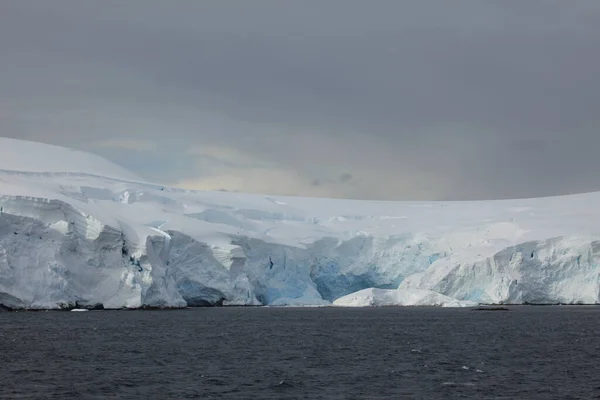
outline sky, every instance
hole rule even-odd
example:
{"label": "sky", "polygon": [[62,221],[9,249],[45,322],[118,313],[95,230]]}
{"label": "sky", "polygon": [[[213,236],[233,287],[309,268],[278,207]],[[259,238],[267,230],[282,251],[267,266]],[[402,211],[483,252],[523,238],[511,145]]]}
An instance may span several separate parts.
{"label": "sky", "polygon": [[100,0],[1,0],[0,5],[0,136],[45,142],[97,153],[157,183],[188,188],[292,195],[385,200],[464,200],[546,196],[600,190],[600,0],[405,0],[314,0],[298,1],[276,0]]}

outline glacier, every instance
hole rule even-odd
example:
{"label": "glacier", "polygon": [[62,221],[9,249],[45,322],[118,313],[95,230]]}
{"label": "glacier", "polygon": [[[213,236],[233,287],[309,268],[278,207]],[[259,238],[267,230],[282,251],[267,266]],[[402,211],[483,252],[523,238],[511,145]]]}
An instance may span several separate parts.
{"label": "glacier", "polygon": [[458,307],[479,304],[600,304],[600,192],[532,199],[457,202],[403,202],[326,199],[188,190],[154,184],[96,155],[55,146],[0,137],[0,307],[15,309],[58,309],[223,306],[355,306],[424,305]]}

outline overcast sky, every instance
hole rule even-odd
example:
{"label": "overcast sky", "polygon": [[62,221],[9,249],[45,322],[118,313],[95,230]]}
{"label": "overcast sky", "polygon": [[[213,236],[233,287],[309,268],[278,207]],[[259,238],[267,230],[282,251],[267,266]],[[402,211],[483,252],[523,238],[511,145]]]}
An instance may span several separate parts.
{"label": "overcast sky", "polygon": [[98,153],[156,182],[191,188],[373,199],[481,199],[538,196],[600,190],[600,0],[450,0],[309,0],[303,1],[271,0],[100,0],[1,0],[0,5],[0,136],[42,141]]}

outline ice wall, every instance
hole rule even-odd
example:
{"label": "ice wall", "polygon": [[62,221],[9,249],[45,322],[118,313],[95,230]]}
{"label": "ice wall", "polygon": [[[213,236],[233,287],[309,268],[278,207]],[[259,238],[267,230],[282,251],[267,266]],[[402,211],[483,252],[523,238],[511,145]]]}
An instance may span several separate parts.
{"label": "ice wall", "polygon": [[[71,152],[52,147],[51,171],[44,173],[39,162],[29,171],[0,171],[0,305],[12,308],[106,307],[170,307],[228,305],[327,305],[332,303],[362,305],[390,304],[555,303],[599,303],[600,193],[537,199],[459,203],[377,202],[279,197],[217,192],[196,192],[110,177],[120,171],[106,162],[91,163],[84,172],[75,172],[75,163],[61,164],[61,159],[71,157]],[[18,159],[16,165],[26,166],[27,159]],[[32,155],[39,145],[22,153]]]}
{"label": "ice wall", "polygon": [[[589,237],[560,237],[509,246],[488,257],[471,256],[444,249],[445,238],[405,235],[380,238],[363,234],[347,239],[324,237],[306,245],[288,245],[240,235],[231,235],[226,243],[203,242],[176,230],[163,231],[152,227],[133,227],[120,223],[112,227],[62,201],[26,197],[2,196],[0,202],[0,304],[14,308],[92,307],[101,304],[104,308],[205,306],[212,305],[325,305],[356,292],[352,301],[340,300],[337,304],[371,305],[412,304],[403,293],[416,290],[438,294],[417,299],[416,304],[464,304],[457,301],[480,303],[590,304],[600,302],[600,242]],[[364,292],[371,288],[389,290]]]}
{"label": "ice wall", "polygon": [[587,237],[559,237],[546,240],[522,243],[502,250],[492,256],[480,260],[466,261],[439,260],[424,272],[410,276],[399,285],[401,289],[414,288],[432,290],[457,299],[471,300],[484,303],[539,304],[563,303],[568,304],[596,304],[600,302],[600,241]]}

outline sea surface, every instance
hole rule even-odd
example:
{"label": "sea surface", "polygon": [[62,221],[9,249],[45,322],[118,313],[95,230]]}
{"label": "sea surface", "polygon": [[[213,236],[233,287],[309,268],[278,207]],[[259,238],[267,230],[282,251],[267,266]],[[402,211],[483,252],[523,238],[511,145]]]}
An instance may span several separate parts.
{"label": "sea surface", "polygon": [[600,306],[515,306],[506,311],[474,311],[470,309],[416,308],[380,308],[358,309],[330,308],[205,308],[171,311],[8,312],[0,312],[0,399],[295,399],[600,399]]}

